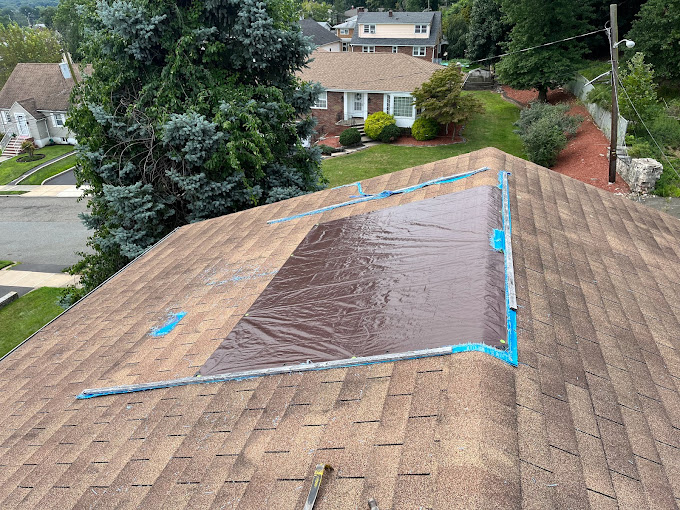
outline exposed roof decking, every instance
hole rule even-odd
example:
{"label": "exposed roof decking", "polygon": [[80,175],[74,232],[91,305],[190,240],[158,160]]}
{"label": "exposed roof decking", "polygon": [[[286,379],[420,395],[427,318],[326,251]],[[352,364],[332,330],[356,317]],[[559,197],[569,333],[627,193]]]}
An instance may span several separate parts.
{"label": "exposed roof decking", "polygon": [[[313,224],[478,185],[496,185],[496,172],[485,172],[463,180],[275,225],[265,221],[344,201],[349,189],[331,190],[184,227],[0,363],[0,407],[4,416],[0,436],[0,506],[77,506],[168,507],[237,505],[241,508],[300,508],[316,461],[329,461],[336,470],[326,475],[316,509],[349,508],[375,497],[382,508],[447,508],[500,507],[573,508],[626,506],[674,508],[680,495],[680,400],[678,396],[680,319],[680,223],[673,218],[492,149],[486,150],[364,181],[366,193],[397,188],[483,166],[511,171],[510,186],[518,312],[519,365],[516,369],[484,354],[473,353],[353,368],[161,390],[80,401],[74,398],[83,388],[165,379],[193,374],[269,282],[267,272],[280,267]],[[172,333],[159,339],[145,335],[170,310],[190,312]]]}

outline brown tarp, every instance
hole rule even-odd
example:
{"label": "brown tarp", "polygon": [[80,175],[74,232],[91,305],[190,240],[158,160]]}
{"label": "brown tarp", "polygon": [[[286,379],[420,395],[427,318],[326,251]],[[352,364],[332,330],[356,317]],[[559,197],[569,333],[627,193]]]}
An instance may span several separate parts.
{"label": "brown tarp", "polygon": [[497,187],[485,186],[320,224],[312,229],[249,310],[199,371],[204,376],[308,362],[317,362],[411,351],[472,342],[505,349],[506,334],[503,254],[490,246],[493,229],[501,229],[501,192]]}

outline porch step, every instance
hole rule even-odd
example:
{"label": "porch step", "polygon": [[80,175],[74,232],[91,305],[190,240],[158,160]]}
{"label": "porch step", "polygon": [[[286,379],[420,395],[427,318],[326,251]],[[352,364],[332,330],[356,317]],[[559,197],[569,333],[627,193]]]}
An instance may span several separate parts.
{"label": "porch step", "polygon": [[19,137],[12,138],[2,153],[5,156],[9,156],[14,157],[21,153],[21,145],[24,141],[28,140],[32,140],[32,138],[27,136],[17,136]]}

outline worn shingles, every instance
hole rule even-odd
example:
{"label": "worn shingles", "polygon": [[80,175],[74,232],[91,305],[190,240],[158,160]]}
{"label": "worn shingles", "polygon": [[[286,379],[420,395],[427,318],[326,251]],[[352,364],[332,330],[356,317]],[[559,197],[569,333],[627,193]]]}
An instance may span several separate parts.
{"label": "worn shingles", "polygon": [[[519,367],[513,368],[479,353],[148,392],[135,396],[113,396],[71,404],[82,388],[191,376],[242,316],[313,224],[482,185],[497,185],[495,171],[470,178],[274,226],[265,221],[345,201],[348,189],[331,190],[183,227],[2,362],[0,366],[1,407],[11,409],[0,435],[0,499],[4,506],[149,506],[251,508],[297,508],[303,503],[316,462],[330,462],[336,468],[325,476],[317,507],[348,509],[377,496],[382,508],[440,507],[577,508],[673,507],[680,496],[680,400],[677,393],[680,370],[678,353],[680,277],[677,220],[490,149],[378,177],[364,184],[369,192],[393,189],[483,166],[509,170],[518,304]],[[170,310],[190,313],[170,336],[155,339],[146,335]]]}

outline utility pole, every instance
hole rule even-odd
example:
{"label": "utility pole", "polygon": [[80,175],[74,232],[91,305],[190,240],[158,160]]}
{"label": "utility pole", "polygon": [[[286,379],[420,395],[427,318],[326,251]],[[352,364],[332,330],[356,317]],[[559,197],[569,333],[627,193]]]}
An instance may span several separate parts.
{"label": "utility pole", "polygon": [[611,125],[610,143],[609,174],[608,179],[610,183],[614,183],[616,178],[618,131],[618,105],[617,94],[618,72],[618,52],[617,45],[618,37],[617,14],[617,4],[610,4],[610,46],[612,61],[612,70],[611,74],[612,92]]}

